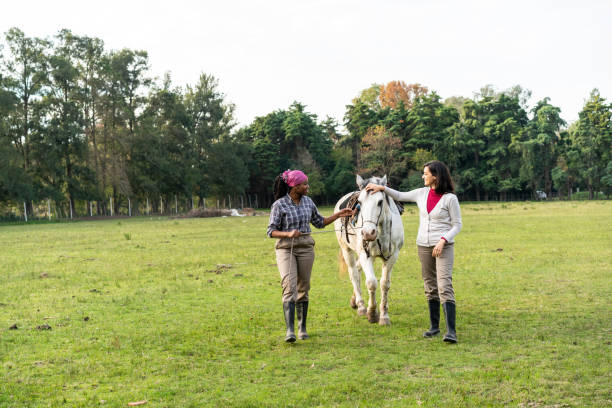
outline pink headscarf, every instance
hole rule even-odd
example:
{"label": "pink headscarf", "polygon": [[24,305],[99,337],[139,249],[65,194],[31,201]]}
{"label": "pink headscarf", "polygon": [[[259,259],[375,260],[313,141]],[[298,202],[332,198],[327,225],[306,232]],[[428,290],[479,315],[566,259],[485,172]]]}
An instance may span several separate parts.
{"label": "pink headscarf", "polygon": [[293,187],[302,183],[308,180],[308,177],[302,171],[298,170],[288,170],[282,173],[282,177],[285,182],[289,187]]}

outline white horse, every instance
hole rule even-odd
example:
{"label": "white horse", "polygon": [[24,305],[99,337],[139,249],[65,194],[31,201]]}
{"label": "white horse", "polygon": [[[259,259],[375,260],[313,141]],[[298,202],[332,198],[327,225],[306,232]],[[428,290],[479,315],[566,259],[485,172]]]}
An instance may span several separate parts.
{"label": "white horse", "polygon": [[[366,315],[365,305],[361,292],[361,276],[358,267],[364,272],[369,296],[367,312],[368,322],[389,325],[390,321],[388,313],[388,293],[390,286],[392,269],[397,259],[404,240],[404,233],[400,211],[396,203],[383,192],[365,192],[365,186],[369,183],[386,185],[387,181],[386,174],[383,178],[373,177],[364,181],[361,176],[357,175],[356,181],[360,191],[347,194],[340,199],[335,207],[335,212],[348,204],[357,207],[358,211],[352,219],[339,219],[335,221],[336,235],[340,246],[344,261],[348,266],[350,279],[353,285],[353,294],[350,302],[351,308],[358,308],[358,315]],[[378,314],[376,307],[376,298],[377,282],[373,265],[375,256],[383,259],[382,273],[380,281],[382,295]]]}

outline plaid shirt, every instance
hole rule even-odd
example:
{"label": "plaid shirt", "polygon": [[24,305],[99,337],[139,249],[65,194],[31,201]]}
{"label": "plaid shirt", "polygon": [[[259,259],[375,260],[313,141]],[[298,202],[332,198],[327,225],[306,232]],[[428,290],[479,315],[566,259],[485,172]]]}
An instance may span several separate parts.
{"label": "plaid shirt", "polygon": [[266,235],[270,236],[273,231],[290,231],[296,229],[303,233],[311,233],[310,224],[311,222],[316,228],[324,228],[324,217],[319,213],[317,208],[313,201],[307,196],[302,196],[299,205],[296,205],[288,195],[285,196],[275,201],[272,206],[270,215],[269,224]]}

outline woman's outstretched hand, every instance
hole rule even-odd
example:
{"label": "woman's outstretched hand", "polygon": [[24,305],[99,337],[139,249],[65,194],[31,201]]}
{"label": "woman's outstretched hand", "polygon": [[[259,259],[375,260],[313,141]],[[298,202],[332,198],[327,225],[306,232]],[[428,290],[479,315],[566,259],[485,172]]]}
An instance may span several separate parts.
{"label": "woman's outstretched hand", "polygon": [[368,191],[378,192],[379,191],[383,191],[385,190],[385,186],[371,183],[370,183],[366,186],[365,190]]}
{"label": "woman's outstretched hand", "polygon": [[348,217],[353,215],[355,211],[349,208],[345,208],[336,213],[338,216],[339,217]]}

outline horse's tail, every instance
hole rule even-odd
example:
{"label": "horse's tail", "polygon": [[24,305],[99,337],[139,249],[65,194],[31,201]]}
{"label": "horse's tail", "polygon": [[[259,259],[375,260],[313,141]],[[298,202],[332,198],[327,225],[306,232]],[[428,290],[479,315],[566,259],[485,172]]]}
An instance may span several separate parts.
{"label": "horse's tail", "polygon": [[348,275],[348,265],[347,265],[345,260],[341,249],[340,248],[338,255],[338,264],[339,268],[338,272],[339,276],[343,277]]}

